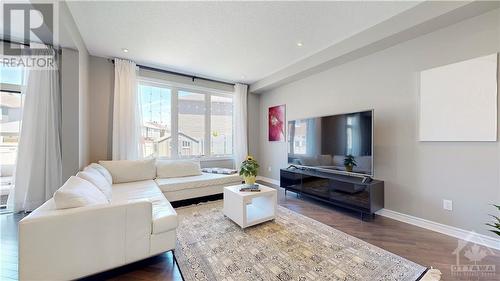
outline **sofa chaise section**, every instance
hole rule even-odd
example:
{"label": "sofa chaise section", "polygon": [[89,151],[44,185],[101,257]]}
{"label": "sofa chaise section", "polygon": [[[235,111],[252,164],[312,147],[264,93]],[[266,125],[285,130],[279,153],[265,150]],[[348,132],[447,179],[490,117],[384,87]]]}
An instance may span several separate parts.
{"label": "sofa chaise section", "polygon": [[224,186],[227,186],[241,184],[242,178],[237,174],[228,175],[224,174],[204,173],[197,175],[181,177],[165,178],[157,178],[155,181],[167,199],[171,202],[187,199],[195,198],[223,193]]}
{"label": "sofa chaise section", "polygon": [[[114,184],[113,187],[112,203],[118,203],[127,201],[132,202],[138,200],[148,200],[152,205],[152,227],[151,232],[152,236],[159,235],[152,240],[157,241],[151,245],[151,253],[158,253],[165,251],[164,248],[174,249],[176,245],[171,243],[176,241],[174,240],[165,239],[165,241],[161,241],[161,236],[169,236],[163,233],[172,231],[175,237],[175,230],[178,224],[177,216],[175,211],[168,200],[164,196],[153,179],[142,181]],[[158,247],[157,243],[164,242],[163,246]]]}

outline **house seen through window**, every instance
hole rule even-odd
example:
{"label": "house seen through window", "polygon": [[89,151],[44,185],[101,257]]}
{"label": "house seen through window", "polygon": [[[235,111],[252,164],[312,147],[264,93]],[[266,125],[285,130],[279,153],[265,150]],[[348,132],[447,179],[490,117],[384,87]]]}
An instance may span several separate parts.
{"label": "house seen through window", "polygon": [[142,130],[143,156],[148,157],[177,158],[230,156],[233,152],[233,101],[232,96],[218,93],[203,92],[187,89],[180,89],[161,84],[145,82],[140,82],[138,86],[139,98],[142,111]]}

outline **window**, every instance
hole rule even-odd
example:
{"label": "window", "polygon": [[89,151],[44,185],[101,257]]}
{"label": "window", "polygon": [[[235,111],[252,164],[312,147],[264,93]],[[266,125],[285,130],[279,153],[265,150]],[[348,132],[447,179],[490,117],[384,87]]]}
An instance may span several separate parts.
{"label": "window", "polygon": [[0,168],[0,205],[5,205],[8,193],[12,186],[13,182],[13,172],[15,167],[17,155],[17,150],[19,141],[23,107],[24,103],[24,97],[21,93],[21,86],[23,78],[23,72],[21,68],[5,67],[0,63],[0,83],[1,87],[0,94]]}
{"label": "window", "polygon": [[288,140],[289,143],[288,152],[289,153],[297,155],[305,155],[307,152],[307,135],[308,125],[307,120],[297,120],[289,123],[289,127],[288,129],[289,133]]}
{"label": "window", "polygon": [[210,101],[211,111],[210,118],[211,130],[210,134],[211,152],[212,155],[232,155],[233,151],[233,102],[232,97],[220,96],[212,95]]}
{"label": "window", "polygon": [[348,115],[346,123],[347,142],[346,155],[352,155],[353,151],[352,152],[353,148],[353,117]]}
{"label": "window", "polygon": [[233,100],[231,94],[215,93],[186,88],[178,88],[154,82],[140,81],[138,86],[139,98],[142,110],[142,142],[144,146],[143,157],[151,156],[169,158],[210,157],[232,156],[233,150]]}
{"label": "window", "polygon": [[142,137],[141,141],[143,145],[143,156],[148,157],[152,156],[157,157],[171,157],[171,140],[172,135],[171,110],[172,95],[170,89],[166,88],[148,85],[139,85],[139,99],[142,110]]}
{"label": "window", "polygon": [[19,87],[22,83],[23,77],[23,71],[21,68],[15,67],[7,67],[0,64],[0,72],[1,76],[0,81],[3,84],[18,85]]}
{"label": "window", "polygon": [[199,156],[205,155],[204,143],[206,130],[205,126],[206,110],[206,101],[205,103],[206,96],[202,94],[184,91],[178,91],[178,141],[183,144],[186,143],[190,145],[178,145],[178,154],[180,157]]}

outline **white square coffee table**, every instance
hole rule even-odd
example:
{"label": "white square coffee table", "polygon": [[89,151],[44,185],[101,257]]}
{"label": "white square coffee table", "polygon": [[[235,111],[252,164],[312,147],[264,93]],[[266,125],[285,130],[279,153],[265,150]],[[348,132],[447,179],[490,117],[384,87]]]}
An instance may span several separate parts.
{"label": "white square coffee table", "polygon": [[260,184],[259,185],[261,192],[240,192],[239,190],[243,185],[230,186],[224,187],[223,209],[223,213],[241,227],[244,228],[274,219],[276,214],[277,202],[277,190]]}

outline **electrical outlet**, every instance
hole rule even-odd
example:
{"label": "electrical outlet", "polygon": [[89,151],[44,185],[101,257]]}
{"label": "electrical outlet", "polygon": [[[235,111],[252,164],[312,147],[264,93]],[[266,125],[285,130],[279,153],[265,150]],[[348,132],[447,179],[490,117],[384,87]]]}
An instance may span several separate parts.
{"label": "electrical outlet", "polygon": [[268,172],[271,172],[272,171],[272,167],[270,166],[268,166]]}
{"label": "electrical outlet", "polygon": [[452,200],[449,200],[443,199],[443,209],[447,210],[452,211],[453,207],[453,205]]}

